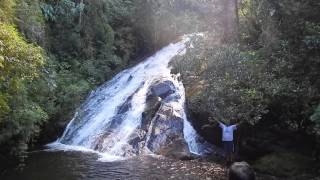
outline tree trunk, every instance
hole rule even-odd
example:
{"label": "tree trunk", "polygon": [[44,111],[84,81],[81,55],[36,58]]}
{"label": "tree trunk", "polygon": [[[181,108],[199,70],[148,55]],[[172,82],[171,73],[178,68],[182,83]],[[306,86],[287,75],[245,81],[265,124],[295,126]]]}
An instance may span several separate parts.
{"label": "tree trunk", "polygon": [[222,19],[221,17],[223,28],[223,36],[222,41],[225,42],[233,42],[237,41],[238,37],[238,24],[239,20],[238,11],[238,0],[222,0]]}
{"label": "tree trunk", "polygon": [[[79,25],[81,25],[82,21],[82,17],[83,9],[80,10],[79,19]],[[81,0],[80,5],[82,8],[83,4],[83,0]]]}
{"label": "tree trunk", "polygon": [[[236,17],[235,22],[235,37],[237,42],[239,43],[240,42],[240,38],[239,25],[240,27],[239,23],[240,25],[239,20],[239,2],[238,0],[234,0],[235,8],[235,19]],[[241,0],[240,1],[241,3]]]}

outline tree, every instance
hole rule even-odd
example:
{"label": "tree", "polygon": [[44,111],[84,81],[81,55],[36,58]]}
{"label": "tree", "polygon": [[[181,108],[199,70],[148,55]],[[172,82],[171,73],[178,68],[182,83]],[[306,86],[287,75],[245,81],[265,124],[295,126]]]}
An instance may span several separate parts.
{"label": "tree", "polygon": [[28,90],[28,84],[33,80],[38,78],[45,61],[43,51],[40,47],[34,45],[26,42],[24,38],[17,32],[17,29],[10,24],[0,22],[0,146],[1,148],[0,153],[21,156],[23,152],[27,149],[27,144],[30,143],[39,132],[41,124],[48,118],[46,112],[43,111],[42,107],[30,98]]}
{"label": "tree", "polygon": [[222,41],[227,42],[234,42],[238,37],[237,33],[238,31],[238,23],[239,19],[238,12],[238,0],[223,0],[221,1],[222,5],[222,16],[221,20],[223,28],[223,36]]}

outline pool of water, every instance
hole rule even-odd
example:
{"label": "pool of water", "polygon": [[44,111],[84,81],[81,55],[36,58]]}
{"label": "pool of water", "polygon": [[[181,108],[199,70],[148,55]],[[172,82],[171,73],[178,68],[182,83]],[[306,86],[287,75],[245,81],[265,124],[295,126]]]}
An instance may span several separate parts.
{"label": "pool of water", "polygon": [[[208,168],[208,165],[195,163],[190,161],[182,161],[164,158],[165,157],[143,156],[136,157],[129,159],[120,161],[108,162],[103,162],[98,160],[99,158],[97,154],[80,152],[66,151],[51,152],[45,151],[40,151],[38,152],[30,153],[25,165],[25,168],[21,171],[13,170],[6,173],[1,179],[4,180],[90,180],[148,180],[177,179],[181,179],[185,180],[188,179],[192,180],[213,178],[211,174],[206,174],[207,170],[202,167]],[[216,170],[223,174],[223,170],[217,167]]]}

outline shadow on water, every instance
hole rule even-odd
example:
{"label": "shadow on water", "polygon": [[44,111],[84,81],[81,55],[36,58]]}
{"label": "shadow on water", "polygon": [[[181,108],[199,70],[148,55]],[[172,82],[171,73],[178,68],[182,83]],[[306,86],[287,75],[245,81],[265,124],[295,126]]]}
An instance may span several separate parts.
{"label": "shadow on water", "polygon": [[103,162],[96,160],[99,158],[97,154],[78,152],[53,152],[39,151],[41,152],[31,153],[28,159],[27,159],[25,168],[21,172],[17,171],[9,171],[2,180],[89,180],[100,180],[104,179],[111,180],[140,180],[184,179],[199,179],[199,177],[189,174],[184,171],[180,171],[170,166],[172,160],[162,158],[147,156],[141,156],[121,161],[109,162]]}

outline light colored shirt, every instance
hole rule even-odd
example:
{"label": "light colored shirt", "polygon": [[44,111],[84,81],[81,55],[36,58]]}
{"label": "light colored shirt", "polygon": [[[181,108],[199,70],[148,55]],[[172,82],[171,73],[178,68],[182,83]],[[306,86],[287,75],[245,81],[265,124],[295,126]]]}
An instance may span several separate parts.
{"label": "light colored shirt", "polygon": [[219,125],[222,129],[222,141],[233,141],[233,131],[237,129],[237,125],[226,126],[226,125],[220,122],[219,121]]}

